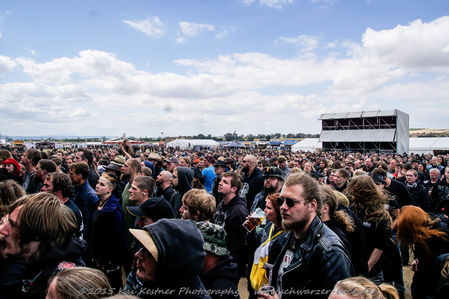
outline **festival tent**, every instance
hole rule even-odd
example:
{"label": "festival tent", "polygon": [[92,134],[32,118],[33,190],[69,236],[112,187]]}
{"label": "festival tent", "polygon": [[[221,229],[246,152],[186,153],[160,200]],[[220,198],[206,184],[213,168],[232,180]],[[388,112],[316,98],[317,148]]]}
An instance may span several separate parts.
{"label": "festival tent", "polygon": [[409,153],[422,154],[434,154],[434,151],[449,151],[449,137],[423,137],[419,138],[410,138]]}
{"label": "festival tent", "polygon": [[[434,154],[434,151],[449,151],[449,137],[422,137],[418,138],[409,138],[409,153],[422,154],[428,154],[426,153]],[[322,143],[318,141],[318,138],[306,138],[292,146],[292,151],[315,151],[322,148]]]}
{"label": "festival tent", "polygon": [[210,147],[208,148],[215,147],[219,147],[219,143],[211,139],[177,139],[166,143],[167,148],[168,147],[177,147],[182,149],[198,147]]}
{"label": "festival tent", "polygon": [[300,151],[308,151],[312,152],[323,149],[322,148],[322,142],[319,142],[319,138],[306,138],[298,142],[291,147],[291,151],[295,152]]}

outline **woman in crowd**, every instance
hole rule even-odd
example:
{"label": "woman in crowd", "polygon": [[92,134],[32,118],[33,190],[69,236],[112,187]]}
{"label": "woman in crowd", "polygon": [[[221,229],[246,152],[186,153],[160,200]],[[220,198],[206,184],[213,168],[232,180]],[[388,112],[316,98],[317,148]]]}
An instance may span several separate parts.
{"label": "woman in crowd", "polygon": [[449,253],[449,230],[447,225],[438,219],[432,220],[428,214],[420,208],[415,206],[406,206],[402,207],[398,222],[397,239],[403,244],[412,248],[414,252],[414,259],[411,265],[411,270],[415,272],[411,287],[413,298],[425,298],[433,292],[436,280],[432,279],[432,271],[434,267],[435,261],[439,255]]}
{"label": "woman in crowd", "polygon": [[315,171],[315,169],[311,161],[306,160],[306,162],[304,162],[303,167],[303,171],[310,175],[312,171]]}
{"label": "woman in crowd", "polygon": [[4,176],[8,179],[12,179],[19,183],[22,183],[21,171],[21,167],[19,163],[13,158],[8,158],[1,163],[0,167],[5,168],[6,172],[6,176]]}
{"label": "woman in crowd", "polygon": [[364,233],[365,239],[362,243],[363,249],[362,248],[363,257],[367,262],[359,269],[355,268],[356,272],[365,275],[377,284],[383,283],[383,274],[381,262],[381,258],[390,241],[392,220],[386,208],[387,201],[387,197],[378,191],[371,177],[366,175],[361,175],[353,178],[350,182],[347,189],[350,198],[353,203],[352,209],[355,215],[361,220]]}
{"label": "woman in crowd", "polygon": [[321,210],[321,214],[320,218],[327,226],[339,236],[343,243],[346,247],[349,253],[352,255],[352,247],[349,235],[355,231],[355,227],[354,220],[343,210],[337,211],[338,201],[335,193],[330,187],[325,185],[321,185],[320,188],[321,188],[323,203]]}
{"label": "woman in crowd", "polygon": [[91,299],[104,298],[112,295],[112,290],[108,280],[104,273],[96,269],[84,267],[76,267],[63,270],[57,273],[50,281],[47,293],[46,299]]}
{"label": "woman in crowd", "polygon": [[349,174],[345,169],[341,168],[335,172],[334,179],[334,183],[333,188],[338,191],[340,192],[344,192],[344,191],[347,187],[347,186],[349,179]]}
{"label": "woman in crowd", "polygon": [[99,200],[97,204],[97,208],[91,216],[88,224],[86,228],[86,239],[88,246],[88,256],[85,262],[90,266],[99,269],[106,273],[111,283],[112,287],[118,289],[122,287],[122,269],[128,255],[128,250],[124,225],[122,211],[118,198],[114,195],[113,190],[115,189],[118,179],[115,175],[105,173],[100,177],[95,190]]}
{"label": "woman in crowd", "polygon": [[251,285],[254,290],[258,290],[263,285],[268,284],[269,272],[269,265],[274,263],[275,257],[270,258],[268,253],[271,249],[272,244],[282,237],[283,230],[281,225],[282,219],[279,205],[277,201],[279,197],[279,192],[266,197],[266,206],[264,210],[266,221],[266,227],[257,235],[260,245],[256,250],[254,254],[254,260],[250,275]]}

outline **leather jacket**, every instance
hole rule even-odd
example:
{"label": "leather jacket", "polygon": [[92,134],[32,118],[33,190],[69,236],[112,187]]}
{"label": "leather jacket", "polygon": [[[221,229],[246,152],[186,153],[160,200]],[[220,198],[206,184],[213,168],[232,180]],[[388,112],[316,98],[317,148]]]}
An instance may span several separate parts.
{"label": "leather jacket", "polygon": [[[280,298],[295,298],[299,297],[314,298],[327,298],[334,286],[338,281],[352,276],[353,269],[351,261],[348,253],[342,242],[335,233],[322,223],[317,215],[312,222],[306,234],[299,243],[295,239],[294,232],[289,232],[285,237],[283,247],[274,246],[273,248],[282,248],[278,253],[270,251],[269,255],[275,254],[277,257],[274,264],[271,280],[271,284],[275,287]],[[289,248],[294,253],[290,263],[284,270],[282,277],[278,279],[280,267]],[[297,245],[293,247],[292,246],[296,241]]]}

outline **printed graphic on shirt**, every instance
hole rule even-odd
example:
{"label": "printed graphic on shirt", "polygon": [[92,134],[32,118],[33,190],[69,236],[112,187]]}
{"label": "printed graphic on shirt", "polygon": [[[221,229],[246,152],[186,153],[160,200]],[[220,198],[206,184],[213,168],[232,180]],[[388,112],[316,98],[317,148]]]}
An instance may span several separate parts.
{"label": "printed graphic on shirt", "polygon": [[285,254],[283,258],[282,262],[279,268],[278,275],[278,284],[280,287],[281,283],[282,277],[285,271],[290,264],[293,258],[294,254],[290,249],[288,249]]}
{"label": "printed graphic on shirt", "polygon": [[246,199],[246,196],[249,191],[249,184],[246,182],[242,184],[242,187],[239,193],[239,196],[245,199]]}

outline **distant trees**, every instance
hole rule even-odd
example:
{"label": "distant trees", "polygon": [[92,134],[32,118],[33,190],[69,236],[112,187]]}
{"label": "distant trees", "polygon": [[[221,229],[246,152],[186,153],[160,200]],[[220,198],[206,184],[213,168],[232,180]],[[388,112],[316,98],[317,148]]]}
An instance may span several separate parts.
{"label": "distant trees", "polygon": [[[210,134],[206,135],[202,133],[197,134],[199,135],[183,136],[175,136],[171,137],[167,136],[151,137],[141,137],[129,136],[128,139],[149,142],[156,142],[162,139],[163,141],[170,140],[175,138],[190,139],[212,139],[216,141],[253,141],[257,140],[262,141],[269,141],[275,139],[315,138],[319,138],[319,134],[292,133],[284,134],[279,133],[265,134],[258,134],[256,135],[252,134],[244,135],[242,134],[238,135],[235,131],[227,133],[222,136],[213,136]],[[92,137],[65,137],[67,138],[62,137],[54,138],[47,137],[38,139],[39,140],[45,140],[73,142],[97,142],[104,141],[108,139],[106,136]],[[427,137],[427,135],[423,135]]]}

